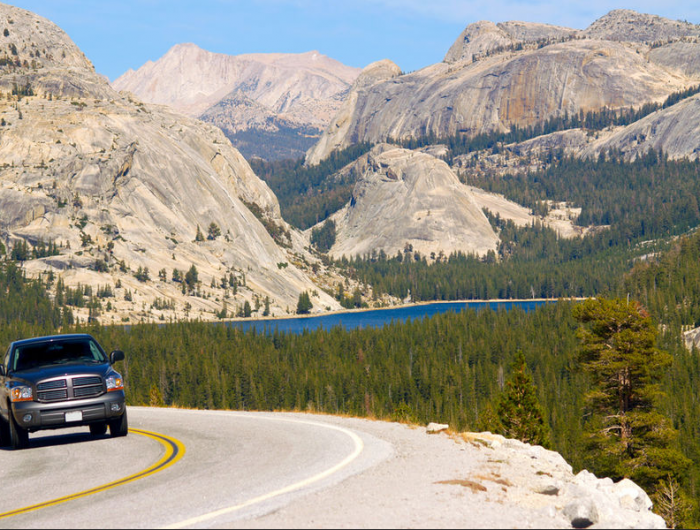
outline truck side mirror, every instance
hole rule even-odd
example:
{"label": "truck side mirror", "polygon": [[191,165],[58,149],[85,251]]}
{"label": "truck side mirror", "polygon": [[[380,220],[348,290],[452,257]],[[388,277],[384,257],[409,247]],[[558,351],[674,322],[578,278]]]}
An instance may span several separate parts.
{"label": "truck side mirror", "polygon": [[114,364],[117,362],[125,359],[125,355],[123,351],[119,350],[116,350],[110,353],[110,364]]}
{"label": "truck side mirror", "polygon": [[6,374],[5,366],[4,365],[0,365],[0,376],[5,376]]}

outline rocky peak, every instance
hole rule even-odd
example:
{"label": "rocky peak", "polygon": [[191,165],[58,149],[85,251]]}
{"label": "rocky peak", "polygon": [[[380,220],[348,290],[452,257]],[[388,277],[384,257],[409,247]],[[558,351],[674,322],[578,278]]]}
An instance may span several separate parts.
{"label": "rocky peak", "polygon": [[655,15],[639,13],[635,11],[626,9],[618,9],[610,12],[591,24],[583,33],[586,37],[595,39],[631,42],[638,42],[651,43],[684,37],[700,35],[700,26],[684,21],[678,21],[665,18]]}
{"label": "rocky peak", "polygon": [[358,91],[369,87],[376,84],[398,76],[402,73],[400,67],[390,60],[384,59],[370,64],[363,69],[351,87],[351,91]]}
{"label": "rocky peak", "polygon": [[103,79],[95,73],[93,65],[66,34],[55,24],[31,12],[4,4],[0,4],[0,85],[0,89],[45,95],[75,97],[88,97],[103,98],[108,96]]}
{"label": "rocky peak", "polygon": [[449,50],[444,58],[444,62],[451,63],[462,61],[470,62],[478,58],[498,50],[514,50],[522,48],[526,44],[542,42],[561,41],[577,35],[580,31],[572,29],[547,24],[513,21],[495,24],[489,21],[481,21],[468,25]]}
{"label": "rocky peak", "polygon": [[66,34],[52,22],[29,11],[4,4],[0,4],[0,56],[13,62],[20,61],[21,67],[37,69],[49,67],[76,68],[94,71],[93,65]]}
{"label": "rocky peak", "polygon": [[462,184],[446,163],[425,153],[407,150],[389,144],[382,144],[341,171],[353,172],[359,177],[350,202],[341,210],[331,217],[336,224],[336,242],[329,252],[333,257],[363,255],[381,251],[390,256],[408,249],[424,256],[447,255],[454,252],[483,255],[496,248],[498,239],[486,217],[476,203],[467,187]]}
{"label": "rocky peak", "polygon": [[[129,71],[111,83],[116,89],[128,91],[147,102],[167,105],[189,116],[203,119],[220,127],[229,138],[248,155],[268,157],[262,151],[288,152],[289,147],[299,143],[306,150],[313,140],[328,124],[341,105],[342,98],[359,73],[359,69],[350,67],[321,54],[315,50],[298,54],[277,53],[230,55],[206,51],[191,43],[174,45],[164,56],[154,62],[148,62],[136,71]],[[258,146],[243,134],[249,129],[257,130],[270,140]],[[241,97],[256,104],[240,105]]]}

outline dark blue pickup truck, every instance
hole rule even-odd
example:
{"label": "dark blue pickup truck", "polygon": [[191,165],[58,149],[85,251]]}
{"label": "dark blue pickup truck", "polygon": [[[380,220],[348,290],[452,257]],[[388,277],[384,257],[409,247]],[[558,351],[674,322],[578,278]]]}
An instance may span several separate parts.
{"label": "dark blue pickup truck", "polygon": [[0,364],[0,445],[20,449],[28,446],[29,433],[41,430],[81,426],[89,426],[91,433],[96,436],[105,435],[108,426],[112,437],[127,436],[128,428],[123,378],[112,366],[117,362],[124,359],[124,352],[115,350],[108,356],[92,336],[84,334],[42,337],[12,342]]}

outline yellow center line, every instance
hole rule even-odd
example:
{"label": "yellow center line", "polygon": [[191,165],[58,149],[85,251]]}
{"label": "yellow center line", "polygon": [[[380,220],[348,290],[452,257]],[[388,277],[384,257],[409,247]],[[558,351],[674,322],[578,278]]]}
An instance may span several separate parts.
{"label": "yellow center line", "polygon": [[169,467],[179,461],[185,453],[185,446],[179,441],[173,438],[157,433],[136,429],[129,429],[130,433],[136,434],[150,438],[159,442],[165,447],[165,455],[153,465],[139,472],[98,487],[22,508],[2,513],[0,513],[0,519],[11,517],[31,512],[81,498],[98,493],[142,479],[159,472]]}

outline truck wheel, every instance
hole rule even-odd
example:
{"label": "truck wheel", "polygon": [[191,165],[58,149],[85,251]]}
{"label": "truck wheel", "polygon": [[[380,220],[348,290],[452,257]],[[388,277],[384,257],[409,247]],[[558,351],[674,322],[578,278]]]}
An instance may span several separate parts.
{"label": "truck wheel", "polygon": [[107,430],[107,425],[104,421],[100,423],[94,423],[89,425],[91,435],[94,436],[101,436],[105,434]]}
{"label": "truck wheel", "polygon": [[6,447],[11,444],[9,426],[5,420],[0,417],[0,447]]}
{"label": "truck wheel", "polygon": [[128,432],[128,426],[127,413],[126,408],[122,415],[118,418],[109,422],[109,426],[110,432],[111,437],[119,437],[126,436]]}
{"label": "truck wheel", "polygon": [[23,449],[28,447],[28,441],[29,437],[27,431],[18,426],[10,410],[9,419],[9,430],[10,446],[15,450],[19,449]]}

